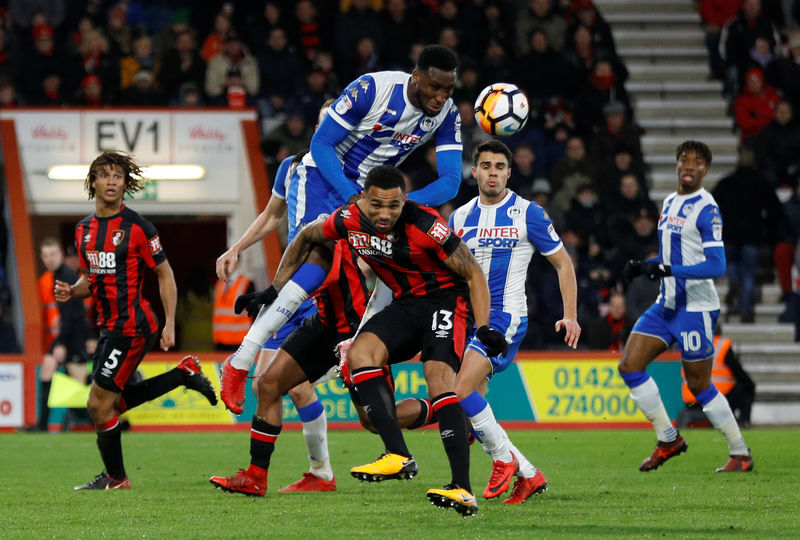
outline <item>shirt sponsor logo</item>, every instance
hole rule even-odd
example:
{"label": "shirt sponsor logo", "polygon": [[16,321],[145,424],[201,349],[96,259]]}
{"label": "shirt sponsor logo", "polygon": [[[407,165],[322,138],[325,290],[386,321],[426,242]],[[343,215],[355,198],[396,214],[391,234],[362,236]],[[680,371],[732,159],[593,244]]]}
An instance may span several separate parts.
{"label": "shirt sponsor logo", "polygon": [[685,224],[686,220],[683,218],[675,216],[668,216],[664,223],[664,227],[665,229],[677,232],[681,232],[682,228]]}
{"label": "shirt sponsor logo", "polygon": [[392,241],[386,237],[386,239],[356,231],[349,231],[348,236],[348,241],[352,247],[356,250],[359,255],[372,256],[391,256],[393,252]]}
{"label": "shirt sponsor logo", "polygon": [[412,146],[418,143],[422,140],[421,136],[399,132],[395,132],[392,136],[392,141],[400,144]]}
{"label": "shirt sponsor logo", "polygon": [[427,233],[430,237],[434,239],[437,243],[442,244],[450,237],[451,230],[449,228],[443,221],[437,219]]}
{"label": "shirt sponsor logo", "polygon": [[90,273],[97,274],[116,274],[116,256],[115,252],[97,251],[92,251],[86,251],[85,256],[89,266]]}

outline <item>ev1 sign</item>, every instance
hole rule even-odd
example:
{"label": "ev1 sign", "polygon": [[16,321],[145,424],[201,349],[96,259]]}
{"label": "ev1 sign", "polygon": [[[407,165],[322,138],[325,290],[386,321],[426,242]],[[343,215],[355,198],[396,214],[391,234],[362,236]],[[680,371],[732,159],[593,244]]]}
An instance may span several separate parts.
{"label": "ev1 sign", "polygon": [[85,155],[81,156],[81,161],[89,163],[97,154],[107,150],[121,150],[136,155],[141,162],[152,163],[169,163],[171,159],[169,142],[172,138],[170,116],[162,113],[143,114],[139,113],[129,113],[87,112],[85,116],[87,143],[83,148]]}

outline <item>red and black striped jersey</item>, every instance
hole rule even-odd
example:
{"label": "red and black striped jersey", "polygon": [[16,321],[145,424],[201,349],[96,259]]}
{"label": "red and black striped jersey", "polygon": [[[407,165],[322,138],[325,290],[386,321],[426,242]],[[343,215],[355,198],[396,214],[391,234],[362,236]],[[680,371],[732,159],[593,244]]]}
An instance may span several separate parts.
{"label": "red and black striped jersey", "polygon": [[331,268],[325,281],[315,295],[320,320],[325,327],[334,328],[340,333],[346,333],[356,330],[364,313],[369,297],[369,292],[365,277],[358,266],[357,261],[358,257],[345,240],[339,240],[335,246]]}
{"label": "red and black striped jersey", "polygon": [[379,233],[371,222],[355,203],[341,207],[325,220],[323,227],[324,235],[331,239],[345,239],[355,252],[374,269],[379,278],[393,291],[394,298],[410,295],[421,296],[446,288],[466,285],[465,280],[448,269],[443,262],[461,245],[461,240],[434,209],[407,200],[394,229],[388,234]]}
{"label": "red and black striped jersey", "polygon": [[143,332],[152,334],[158,331],[158,321],[150,304],[141,295],[145,267],[152,269],[166,259],[156,228],[136,212],[123,205],[120,213],[109,217],[87,216],[76,225],[75,232],[76,247],[83,272],[87,275],[92,296],[95,300],[99,327],[128,336],[134,336]]}

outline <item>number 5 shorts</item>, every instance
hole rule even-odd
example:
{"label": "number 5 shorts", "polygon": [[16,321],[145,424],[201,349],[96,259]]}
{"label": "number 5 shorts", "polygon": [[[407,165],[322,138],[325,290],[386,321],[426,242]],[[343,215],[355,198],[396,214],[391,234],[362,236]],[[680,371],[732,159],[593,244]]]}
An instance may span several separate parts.
{"label": "number 5 shorts", "polygon": [[93,380],[99,387],[112,392],[121,392],[128,380],[135,371],[144,356],[153,347],[158,334],[146,334],[138,333],[134,337],[102,330],[94,357],[94,367]]}

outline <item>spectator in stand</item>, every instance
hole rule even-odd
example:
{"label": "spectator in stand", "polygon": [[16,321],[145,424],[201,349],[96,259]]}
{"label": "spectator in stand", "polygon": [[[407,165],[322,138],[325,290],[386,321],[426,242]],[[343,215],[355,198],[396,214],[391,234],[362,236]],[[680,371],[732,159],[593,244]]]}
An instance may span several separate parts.
{"label": "spectator in stand", "polygon": [[[654,208],[654,204],[651,202],[642,206],[633,218],[633,227],[627,230],[627,234],[623,231],[614,231],[614,242],[618,258],[615,264],[615,275],[621,277],[625,262],[632,259],[637,260],[645,260],[647,255],[658,252],[659,243],[657,226],[658,212]],[[651,303],[656,296],[650,298]],[[643,308],[649,308],[649,304]]]}
{"label": "spectator in stand", "polygon": [[657,214],[657,207],[641,188],[637,177],[633,174],[629,173],[622,175],[616,185],[603,194],[606,206],[609,210],[608,222],[608,230],[612,238],[619,238],[632,233],[634,219],[639,215],[643,208],[653,215]]}
{"label": "spectator in stand", "polygon": [[[725,250],[729,291],[725,298],[729,316],[735,313],[740,314],[741,322],[754,323],[753,294],[759,247],[768,246],[772,250],[776,244],[782,219],[782,207],[773,190],[756,168],[754,155],[747,147],[741,147],[737,167],[733,173],[721,179],[711,192],[719,207],[723,223],[722,234]],[[733,305],[738,294],[738,304]]]}
{"label": "spectator in stand", "polygon": [[524,142],[515,146],[513,153],[513,160],[511,166],[513,173],[508,182],[508,188],[529,199],[529,197],[533,183],[536,178],[543,177],[547,172],[547,165],[542,158],[537,155],[530,144]]}
{"label": "spectator in stand", "polygon": [[[240,40],[237,32],[232,29],[226,34],[224,44],[220,53],[212,57],[208,62],[206,70],[205,89],[207,96],[212,99],[219,98],[224,95],[230,86],[229,75],[237,69],[241,78],[241,83],[249,96],[258,96],[260,85],[260,72],[258,62]],[[278,70],[279,66],[270,66],[270,70]]]}
{"label": "spectator in stand", "polygon": [[415,40],[419,38],[418,26],[413,15],[409,10],[407,0],[388,0],[384,11],[381,15],[381,32],[384,42],[381,52],[381,59],[388,69],[407,71],[410,66],[408,59],[408,52]]}
{"label": "spectator in stand", "polygon": [[[566,39],[568,43],[578,27],[585,27],[590,31],[591,37],[591,42],[594,49],[599,54],[602,52],[605,56],[617,58],[617,54],[611,28],[599,12],[594,4],[591,0],[572,0],[569,4],[569,11],[575,18],[567,28],[566,33]],[[628,78],[626,73],[623,78]],[[621,78],[624,75],[620,73]]]}
{"label": "spectator in stand", "polygon": [[483,3],[482,12],[476,13],[474,17],[465,16],[465,23],[463,39],[464,45],[463,49],[464,54],[475,57],[491,43],[496,42],[500,44],[507,53],[510,59],[517,57],[514,53],[514,35],[511,29],[513,25],[513,19],[510,20],[502,2],[498,0],[490,0]]}
{"label": "spectator in stand", "polygon": [[167,53],[175,48],[177,37],[184,33],[189,32],[194,41],[194,31],[189,25],[190,12],[188,8],[180,8],[174,10],[169,17],[169,24],[163,26],[156,37],[155,42],[155,49],[157,54],[162,61]]}
{"label": "spectator in stand", "polygon": [[122,91],[120,98],[121,105],[152,107],[167,105],[164,95],[155,85],[155,78],[153,73],[147,69],[140,69],[133,77],[132,84]]}
{"label": "spectator in stand", "polygon": [[155,53],[151,38],[145,34],[135,39],[133,43],[133,54],[126,56],[120,60],[120,88],[123,90],[127,89],[134,81],[134,75],[143,70],[147,70],[156,77],[160,70],[161,64]]}
{"label": "spectator in stand", "polygon": [[603,301],[607,302],[615,284],[613,269],[615,261],[615,251],[613,247],[611,248],[604,247],[599,238],[597,238],[604,233],[598,234],[590,233],[585,243],[585,248],[582,252],[582,263],[584,267],[584,271],[588,277],[591,288],[598,292]]}
{"label": "spectator in stand", "polygon": [[443,0],[439,2],[438,11],[434,9],[428,8],[429,12],[425,14],[422,18],[424,22],[421,29],[423,41],[430,42],[436,40],[442,28],[449,27],[455,29],[462,29],[466,26],[464,18],[459,8],[460,3],[454,0]]}
{"label": "spectator in stand", "polygon": [[497,82],[513,80],[510,59],[506,50],[501,43],[492,40],[485,49],[485,53],[481,61],[481,65],[479,71],[483,81],[483,86]]}
{"label": "spectator in stand", "polygon": [[177,100],[173,100],[170,104],[171,106],[188,107],[195,107],[204,106],[205,104],[200,86],[191,81],[189,81],[182,84],[179,90]]}
{"label": "spectator in stand", "polygon": [[723,26],[741,9],[742,0],[700,0],[698,9],[703,25],[705,33],[705,43],[708,53],[710,73],[714,79],[723,80],[725,71],[723,59],[720,53],[720,39]]}
{"label": "spectator in stand", "polygon": [[633,160],[630,150],[623,145],[619,145],[613,151],[613,162],[602,164],[598,176],[598,185],[601,192],[604,197],[611,193],[615,193],[618,187],[621,177],[627,174],[631,174],[635,176],[639,183],[640,192],[649,199],[649,195],[644,166],[634,167]]}
{"label": "spectator in stand", "polygon": [[207,37],[202,45],[200,55],[207,64],[210,62],[211,58],[223,52],[223,47],[226,37],[232,28],[232,24],[230,18],[221,12],[214,17],[214,26],[212,31]]}
{"label": "spectator in stand", "polygon": [[295,26],[292,38],[295,47],[307,61],[316,61],[321,51],[328,51],[333,48],[332,19],[325,17],[311,0],[301,0],[295,4]]}
{"label": "spectator in stand", "polygon": [[[277,27],[286,28],[287,24],[282,9],[281,2],[269,0],[263,3],[263,9],[248,21],[244,28],[244,40],[250,50],[256,55],[266,46],[266,39],[272,29]],[[302,3],[309,0],[303,0],[296,3],[296,8]]]}
{"label": "spectator in stand", "polygon": [[54,30],[48,23],[35,25],[32,32],[34,43],[34,53],[25,57],[22,72],[21,90],[24,96],[34,96],[41,92],[42,84],[45,77],[53,73],[60,74],[63,83],[68,76],[67,68],[69,64],[65,55],[54,47]]}
{"label": "spectator in stand", "polygon": [[597,128],[592,139],[590,154],[595,162],[604,169],[610,166],[615,154],[615,150],[620,147],[626,148],[630,153],[632,160],[631,166],[637,168],[643,167],[644,163],[641,147],[641,128],[631,120],[627,119],[625,106],[621,102],[613,101],[604,106],[602,110],[605,122]]}
{"label": "spectator in stand", "polygon": [[[462,62],[459,71],[459,80],[457,80],[457,86],[453,97],[456,102],[469,101],[471,108],[475,100],[483,88],[479,76],[477,65],[471,61]],[[465,116],[462,112],[462,122]]]}
{"label": "spectator in stand", "polygon": [[305,121],[302,110],[298,108],[292,108],[287,113],[286,120],[273,130],[267,137],[266,142],[269,148],[276,149],[274,153],[276,161],[281,162],[289,156],[298,154],[301,151],[309,147],[310,140],[313,133],[313,127],[309,126]]}
{"label": "spectator in stand", "polygon": [[105,30],[105,35],[109,36],[110,40],[105,50],[111,57],[117,60],[129,55],[133,52],[133,32],[127,21],[127,12],[124,4],[120,3],[109,10]]}
{"label": "spectator in stand", "polygon": [[84,77],[80,84],[80,90],[75,101],[75,105],[89,107],[99,107],[105,104],[103,93],[103,85],[99,76],[92,74]]}
{"label": "spectator in stand", "polygon": [[18,344],[16,336],[16,331],[13,325],[5,316],[6,307],[5,307],[3,302],[0,302],[0,354],[19,354],[21,351]]}
{"label": "spectator in stand", "polygon": [[5,108],[12,108],[21,105],[18,98],[15,85],[13,81],[4,77],[0,77],[0,109]]}
{"label": "spectator in stand", "polygon": [[62,90],[61,74],[57,73],[50,73],[45,76],[42,82],[42,87],[38,93],[31,97],[31,104],[42,106],[64,106],[69,101]]}
{"label": "spectator in stand", "polygon": [[307,72],[304,85],[291,101],[293,106],[299,108],[302,112],[306,125],[311,126],[315,125],[321,108],[325,101],[331,98],[335,98],[339,95],[331,86],[328,82],[326,73],[321,68],[314,66]]}
{"label": "spectator in stand", "polygon": [[350,79],[353,80],[364,74],[375,72],[384,70],[379,61],[375,43],[371,37],[363,37],[358,42],[356,49],[356,56],[355,61],[356,71],[351,74]]}
{"label": "spectator in stand", "polygon": [[522,57],[531,51],[532,42],[529,38],[534,30],[539,30],[545,34],[547,42],[554,50],[560,52],[565,48],[566,23],[552,0],[530,0],[526,3],[520,2],[515,21],[515,31],[516,37],[515,52],[518,57]]}
{"label": "spectator in stand", "polygon": [[795,121],[792,104],[788,101],[780,100],[775,107],[775,118],[757,135],[753,146],[756,156],[758,167],[773,188],[793,183],[800,172],[800,125]]}
{"label": "spectator in stand", "polygon": [[764,83],[764,74],[757,68],[752,68],[746,72],[745,85],[742,93],[736,100],[734,107],[734,112],[736,123],[739,129],[740,141],[742,145],[750,147],[756,143],[755,137],[773,120],[775,113],[775,107],[780,98],[772,87]]}
{"label": "spectator in stand", "polygon": [[626,298],[622,292],[616,291],[611,293],[608,299],[608,311],[606,315],[591,321],[587,327],[588,341],[589,347],[593,349],[609,350],[615,352],[621,352],[633,325],[626,312]]}
{"label": "spectator in stand", "polygon": [[365,37],[371,38],[378,48],[382,46],[380,17],[370,5],[370,0],[352,0],[349,10],[340,13],[336,26],[336,32],[335,36],[337,57],[339,64],[339,73],[343,80],[350,80],[347,75],[356,72],[358,68],[357,50],[359,41]]}
{"label": "spectator in stand", "polygon": [[565,48],[564,53],[565,57],[570,64],[572,68],[575,83],[574,85],[575,89],[570,93],[570,97],[574,96],[579,90],[588,80],[596,60],[596,52],[592,43],[592,35],[590,30],[584,26],[578,26],[573,33]]}
{"label": "spectator in stand", "polygon": [[160,86],[168,100],[177,100],[179,96],[179,89],[185,82],[193,82],[200,88],[205,80],[206,65],[196,50],[196,46],[192,32],[187,30],[176,35],[174,46],[163,56],[162,68],[159,72],[157,78]]}
{"label": "spectator in stand", "polygon": [[570,201],[574,195],[578,186],[592,182],[596,174],[595,164],[588,159],[583,139],[578,136],[572,136],[567,140],[565,156],[552,167],[551,174],[551,185],[553,192],[552,204],[564,212],[570,208]]}
{"label": "spectator in stand", "polygon": [[109,53],[108,41],[101,31],[93,29],[88,31],[83,35],[81,44],[79,48],[79,60],[80,64],[78,71],[82,80],[88,75],[96,75],[103,81],[104,101],[112,104],[116,99],[119,92],[120,72],[120,63],[118,58]]}
{"label": "spectator in stand", "polygon": [[[758,68],[763,72],[766,84],[774,86],[780,82],[780,68],[778,59],[782,57],[771,50],[767,39],[763,37],[757,37],[753,45],[749,51],[749,58],[741,71],[744,75],[752,68]],[[744,86],[741,80],[740,87]]]}
{"label": "spectator in stand", "polygon": [[596,190],[591,181],[577,186],[574,196],[570,201],[570,206],[565,215],[567,228],[577,233],[581,241],[581,245],[586,245],[590,236],[597,238],[604,244],[608,244],[605,232],[605,219],[606,211],[603,207]]}
{"label": "spectator in stand", "polygon": [[[68,11],[65,0],[9,0],[8,4],[8,17],[13,23],[14,27],[28,33],[36,24],[40,24],[42,19],[54,27],[59,28],[63,24]],[[37,16],[41,18],[37,20]]]}
{"label": "spectator in stand", "polygon": [[[660,288],[660,284],[658,280],[650,281],[651,280],[637,279],[628,284],[625,292],[626,298],[626,320],[635,321],[653,304],[659,294]],[[657,251],[642,253],[644,259],[648,259],[657,257],[658,253]]]}
{"label": "spectator in stand", "polygon": [[286,31],[281,28],[274,28],[270,32],[266,48],[259,54],[258,63],[260,78],[260,86],[262,90],[259,102],[259,108],[263,117],[273,117],[278,112],[285,110],[290,99],[303,83],[303,71],[302,58],[288,42]]}
{"label": "spectator in stand", "polygon": [[788,56],[785,58],[780,58],[777,62],[778,81],[776,84],[783,97],[792,103],[794,110],[800,110],[800,32],[796,32],[789,37],[788,44]]}
{"label": "spectator in stand", "polygon": [[780,238],[774,252],[774,263],[782,294],[781,299],[786,305],[786,312],[778,319],[782,322],[794,322],[794,317],[790,309],[789,301],[792,290],[792,265],[795,257],[796,247],[800,239],[800,184],[795,177],[791,196],[783,204],[783,218],[780,233]]}
{"label": "spectator in stand", "polygon": [[602,128],[607,121],[603,110],[606,106],[616,102],[623,106],[625,117],[630,121],[633,117],[633,113],[628,95],[623,85],[622,80],[614,70],[614,65],[610,59],[598,58],[588,79],[579,92],[575,111],[576,127],[579,133],[587,137],[591,136],[595,131]]}
{"label": "spectator in stand", "polygon": [[748,62],[749,52],[757,38],[761,37],[767,40],[770,50],[775,51],[781,42],[777,29],[771,20],[762,13],[761,0],[744,0],[741,8],[723,27],[720,37],[720,55],[725,65],[725,89],[729,96],[736,96],[739,92],[739,81],[741,77],[741,73]]}
{"label": "spectator in stand", "polygon": [[549,45],[545,32],[541,29],[536,28],[531,32],[529,52],[520,58],[514,70],[516,81],[530,101],[531,109],[540,110],[552,97],[568,95],[574,76],[572,67],[564,56]]}

